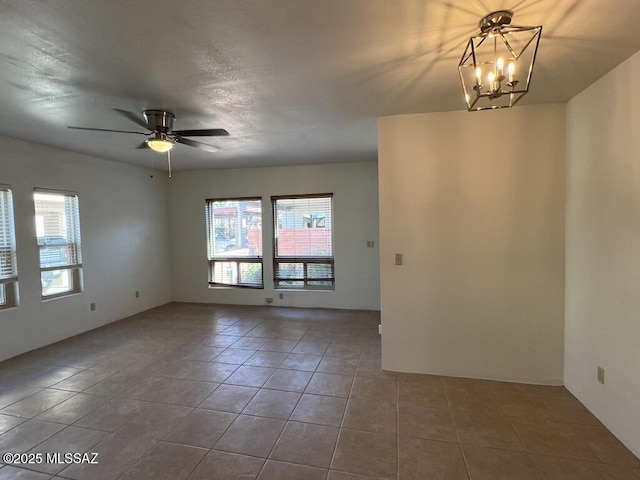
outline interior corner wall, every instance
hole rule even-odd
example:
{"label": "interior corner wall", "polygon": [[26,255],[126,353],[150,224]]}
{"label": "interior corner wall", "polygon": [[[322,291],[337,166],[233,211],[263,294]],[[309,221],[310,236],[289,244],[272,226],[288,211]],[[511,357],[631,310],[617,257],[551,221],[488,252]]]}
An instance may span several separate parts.
{"label": "interior corner wall", "polygon": [[[0,361],[171,301],[166,179],[158,175],[151,179],[149,170],[0,136],[0,184],[10,185],[12,189],[16,227],[19,306],[0,311]],[[84,289],[83,293],[42,301],[41,296],[39,253],[36,238],[33,192],[35,187],[74,192],[78,194],[81,226]],[[96,303],[96,311],[90,311],[90,303]],[[137,289],[141,297],[134,297]]]}
{"label": "interior corner wall", "polygon": [[[551,104],[481,112],[451,112],[383,117],[379,119],[379,175],[382,341],[382,363],[385,370],[549,384],[563,384],[565,125],[565,105]],[[395,265],[395,254],[402,254],[402,265]]]}
{"label": "interior corner wall", "polygon": [[[175,173],[170,183],[171,252],[174,300],[187,302],[265,305],[266,296],[274,298],[273,306],[312,307],[379,310],[378,194],[377,166],[375,159],[371,162],[198,171]],[[335,271],[335,291],[305,290],[275,290],[273,286],[271,196],[310,193],[333,193],[333,220]],[[263,263],[264,289],[227,288],[209,288],[205,222],[205,200],[209,198],[232,198],[262,196],[263,224]],[[374,248],[368,248],[366,241],[374,241]],[[279,298],[278,292],[283,292],[284,299]]]}
{"label": "interior corner wall", "polygon": [[[637,53],[570,101],[567,108],[567,190],[565,379],[566,387],[640,458],[640,155],[640,93],[637,87],[640,82],[640,53]],[[597,366],[605,368],[605,385],[596,382]]]}

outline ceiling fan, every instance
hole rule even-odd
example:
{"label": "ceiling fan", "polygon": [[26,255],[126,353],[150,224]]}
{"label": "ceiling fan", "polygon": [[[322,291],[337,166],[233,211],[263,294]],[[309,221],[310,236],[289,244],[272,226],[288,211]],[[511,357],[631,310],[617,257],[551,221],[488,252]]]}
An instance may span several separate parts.
{"label": "ceiling fan", "polygon": [[175,114],[162,110],[144,110],[141,117],[129,111],[113,109],[149,132],[94,128],[90,127],[66,126],[71,129],[123,133],[144,135],[149,137],[137,147],[140,148],[149,148],[160,153],[168,152],[178,143],[186,145],[210,152],[216,152],[219,148],[184,137],[210,137],[229,136],[228,130],[218,129],[174,130]]}

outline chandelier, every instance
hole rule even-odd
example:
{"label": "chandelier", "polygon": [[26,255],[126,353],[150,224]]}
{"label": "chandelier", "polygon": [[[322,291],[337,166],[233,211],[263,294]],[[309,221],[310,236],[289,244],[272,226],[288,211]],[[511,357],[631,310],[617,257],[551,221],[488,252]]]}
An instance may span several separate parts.
{"label": "chandelier", "polygon": [[510,25],[514,13],[509,10],[500,10],[488,14],[479,23],[480,33],[470,38],[458,67],[467,106],[470,111],[512,107],[528,92],[541,33],[542,26],[522,26]]}

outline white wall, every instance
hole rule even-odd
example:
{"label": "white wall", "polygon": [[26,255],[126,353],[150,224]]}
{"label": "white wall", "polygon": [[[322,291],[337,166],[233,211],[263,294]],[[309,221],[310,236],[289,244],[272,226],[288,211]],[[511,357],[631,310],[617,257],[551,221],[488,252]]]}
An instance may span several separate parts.
{"label": "white wall", "polygon": [[[640,123],[640,52],[570,101],[567,108],[567,190],[565,384],[595,415],[640,457],[640,137],[638,130]],[[598,364],[605,369],[605,386],[596,382],[596,371]]]}
{"label": "white wall", "polygon": [[[379,178],[381,277],[381,297],[383,332],[383,368],[388,370],[541,383],[562,384],[563,372],[565,117],[563,105],[546,105],[487,112],[454,112],[384,117],[379,119]],[[404,266],[394,266],[394,253],[404,254]]]}
{"label": "white wall", "polygon": [[[152,180],[148,170],[0,136],[0,183],[12,186],[16,224],[18,274],[20,303],[18,307],[0,311],[0,360],[8,358],[165,303],[171,300],[167,210],[167,180],[157,173]],[[41,301],[38,250],[36,242],[33,196],[34,187],[75,191],[79,197],[83,261],[84,293],[45,301]],[[90,302],[96,302],[96,311],[90,312]],[[135,290],[140,290],[140,297],[135,299]]]}
{"label": "white wall", "polygon": [[[200,171],[176,173],[170,181],[171,254],[174,301],[210,303],[249,304],[255,305],[265,304],[265,297],[274,297],[274,305],[284,306],[359,309],[379,309],[379,277],[377,171],[376,162],[363,163]],[[270,199],[271,195],[301,194],[306,193],[334,193],[334,239],[336,284],[335,291],[284,291],[284,299],[280,300],[273,286]],[[261,290],[234,288],[208,288],[204,207],[206,198],[242,197],[260,195],[263,199],[263,244],[265,289]],[[375,248],[367,248],[366,243],[369,239],[375,241]]]}

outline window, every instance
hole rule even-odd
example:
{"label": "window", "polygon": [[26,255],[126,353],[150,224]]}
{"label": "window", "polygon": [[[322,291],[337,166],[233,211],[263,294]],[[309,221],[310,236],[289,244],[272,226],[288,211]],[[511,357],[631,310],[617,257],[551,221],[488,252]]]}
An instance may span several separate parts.
{"label": "window", "polygon": [[34,194],[37,240],[39,249],[42,298],[51,298],[80,292],[82,288],[81,282],[82,270],[81,242],[78,197],[74,194],[40,190],[36,190]]}
{"label": "window", "polygon": [[17,305],[17,282],[16,249],[12,194],[11,190],[7,187],[0,186],[0,309],[10,308]]}
{"label": "window", "polygon": [[279,197],[272,197],[274,225],[274,286],[278,288],[333,289],[335,284],[332,227],[332,194]]}
{"label": "window", "polygon": [[263,288],[262,247],[262,211],[260,198],[232,198],[230,199],[207,199],[206,204],[207,245],[209,264],[209,286],[231,286],[257,288]]}

